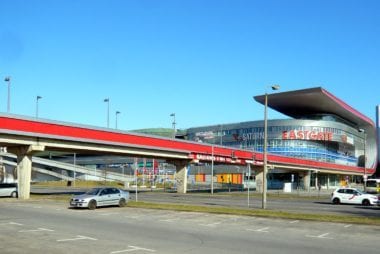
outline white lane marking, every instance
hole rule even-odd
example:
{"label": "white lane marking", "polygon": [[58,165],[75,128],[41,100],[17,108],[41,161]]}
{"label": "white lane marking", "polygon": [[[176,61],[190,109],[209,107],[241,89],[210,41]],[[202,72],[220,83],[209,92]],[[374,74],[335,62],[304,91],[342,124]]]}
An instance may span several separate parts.
{"label": "white lane marking", "polygon": [[325,233],[317,236],[315,235],[306,235],[306,237],[316,238],[325,239],[333,239],[335,238],[327,237],[327,235],[331,234],[329,233]]}
{"label": "white lane marking", "polygon": [[114,254],[126,252],[135,251],[140,251],[155,252],[155,250],[151,249],[144,248],[136,246],[129,246],[131,245],[127,246],[130,248],[128,249],[117,251],[110,252],[110,254]]}
{"label": "white lane marking", "polygon": [[299,221],[300,220],[295,220],[288,223],[291,224],[298,223]]}
{"label": "white lane marking", "polygon": [[348,224],[344,226],[344,228],[348,228],[352,226],[352,224]]}
{"label": "white lane marking", "polygon": [[8,222],[4,223],[0,223],[0,225],[16,225],[20,226],[24,225],[19,223],[13,222]]}
{"label": "white lane marking", "polygon": [[137,219],[143,217],[142,215],[137,215],[135,216],[124,216],[125,218],[132,219]]}
{"label": "white lane marking", "polygon": [[13,222],[9,222],[9,224],[14,225],[22,226],[24,224]]}
{"label": "white lane marking", "polygon": [[216,223],[204,224],[199,224],[200,226],[213,227],[217,225],[221,224],[221,222],[214,222]]}
{"label": "white lane marking", "polygon": [[120,213],[117,212],[112,212],[108,213],[102,213],[98,215],[105,216],[116,215]]}
{"label": "white lane marking", "polygon": [[158,221],[165,222],[174,222],[180,220],[177,218],[173,218],[175,219],[164,219]]}
{"label": "white lane marking", "polygon": [[264,233],[268,233],[270,232],[266,230],[270,228],[268,227],[263,227],[265,228],[255,229],[246,229],[247,231],[260,232]]}
{"label": "white lane marking", "polygon": [[56,241],[59,242],[72,241],[83,240],[91,240],[95,241],[99,239],[97,239],[85,236],[78,235],[74,238],[64,239],[60,239]]}
{"label": "white lane marking", "polygon": [[45,231],[52,232],[55,230],[43,228],[36,228],[38,229],[25,230],[21,230],[18,232],[36,232]]}

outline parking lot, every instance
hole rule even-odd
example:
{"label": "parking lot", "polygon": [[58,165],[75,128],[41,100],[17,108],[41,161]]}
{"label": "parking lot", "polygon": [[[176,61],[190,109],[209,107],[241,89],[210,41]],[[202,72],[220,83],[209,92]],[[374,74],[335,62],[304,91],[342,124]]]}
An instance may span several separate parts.
{"label": "parking lot", "polygon": [[332,223],[311,222],[295,220],[285,220],[254,217],[157,210],[152,210],[126,207],[126,208],[111,207],[98,209],[94,211],[83,209],[68,209],[66,202],[22,201],[7,199],[0,199],[0,253],[108,253],[112,254],[121,253],[250,253],[279,253],[357,253],[361,252],[372,253],[378,253],[378,226],[372,226]]}

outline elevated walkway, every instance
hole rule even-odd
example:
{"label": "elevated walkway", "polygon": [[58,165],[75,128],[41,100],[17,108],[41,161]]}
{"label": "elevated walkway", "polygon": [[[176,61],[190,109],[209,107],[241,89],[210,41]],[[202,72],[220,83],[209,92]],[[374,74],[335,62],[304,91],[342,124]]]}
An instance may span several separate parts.
{"label": "elevated walkway", "polygon": [[[96,170],[88,168],[83,166],[46,159],[41,158],[37,157],[32,157],[32,169],[33,171],[52,176],[62,180],[73,181],[74,179],[73,177],[57,172],[58,171],[61,170],[73,172],[96,177],[101,180],[111,180],[121,182],[129,182],[134,181],[134,177],[129,176],[114,172],[106,172],[106,173],[102,170]],[[16,167],[17,165],[16,161],[16,156],[12,154],[8,153],[0,153],[0,155],[2,158],[2,163],[8,165]],[[47,169],[48,168],[52,168],[56,169],[56,171]]]}

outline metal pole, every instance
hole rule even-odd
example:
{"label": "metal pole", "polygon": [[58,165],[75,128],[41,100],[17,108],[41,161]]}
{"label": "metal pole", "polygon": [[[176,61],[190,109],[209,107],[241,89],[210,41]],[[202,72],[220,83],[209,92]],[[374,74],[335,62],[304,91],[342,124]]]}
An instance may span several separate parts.
{"label": "metal pole", "polygon": [[[269,93],[265,92],[265,98],[264,117],[264,135],[263,154],[263,182],[262,201],[262,209],[266,209],[267,197],[267,147],[268,139],[267,135],[268,129],[267,122],[267,118],[268,98],[268,94]],[[277,90],[281,87],[278,85],[271,85],[271,89],[273,90]]]}
{"label": "metal pole", "polygon": [[137,158],[135,158],[135,200],[137,203],[138,199],[138,194],[137,196],[138,192],[137,183],[138,183],[137,178],[137,171],[138,167]]}
{"label": "metal pole", "polygon": [[367,178],[366,169],[366,144],[367,134],[364,130],[364,180],[363,178],[364,182],[364,191],[365,193],[367,188],[366,187]]}
{"label": "metal pole", "polygon": [[358,132],[363,133],[364,133],[364,149],[363,147],[364,153],[364,162],[363,183],[364,186],[363,187],[364,192],[366,192],[366,184],[367,180],[366,167],[366,144],[367,134],[365,130],[363,129],[358,129]]}
{"label": "metal pole", "polygon": [[116,111],[116,116],[115,129],[118,129],[118,114],[122,113],[120,111]]}
{"label": "metal pole", "polygon": [[172,126],[173,130],[172,138],[174,139],[176,134],[176,126],[175,113],[172,113],[170,116],[174,117],[173,118]]}
{"label": "metal pole", "polygon": [[8,95],[7,102],[7,113],[10,113],[10,90],[11,78],[12,77],[8,76],[6,77],[5,77],[4,81],[8,83],[8,93],[7,97]]}
{"label": "metal pole", "polygon": [[220,144],[222,147],[223,139],[223,125],[220,125]]}
{"label": "metal pole", "polygon": [[266,209],[267,197],[267,152],[267,110],[268,96],[266,92],[265,94],[265,99],[264,118],[264,135],[263,154],[264,158],[263,159],[263,182],[262,201],[262,209]]}
{"label": "metal pole", "polygon": [[212,154],[211,169],[211,192],[212,196],[214,192],[214,183],[213,179],[214,175],[214,147],[212,144]]}
{"label": "metal pole", "polygon": [[76,153],[74,153],[73,161],[74,163],[73,162],[74,166],[74,172],[73,176],[74,180],[73,185],[75,188],[76,174]]}
{"label": "metal pole", "polygon": [[107,128],[109,128],[109,98],[104,99],[104,102],[108,103],[107,104]]}
{"label": "metal pole", "polygon": [[247,205],[249,209],[250,206],[250,182],[251,170],[251,166],[252,165],[248,164],[248,172],[247,176],[248,174],[247,189]]}
{"label": "metal pole", "polygon": [[39,116],[39,100],[43,98],[41,96],[37,96],[36,99],[36,118],[40,117]]}

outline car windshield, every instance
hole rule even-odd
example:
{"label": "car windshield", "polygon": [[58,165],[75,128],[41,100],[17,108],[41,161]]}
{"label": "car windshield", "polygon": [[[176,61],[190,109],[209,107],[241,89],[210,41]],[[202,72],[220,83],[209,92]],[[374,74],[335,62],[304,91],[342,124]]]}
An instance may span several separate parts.
{"label": "car windshield", "polygon": [[359,190],[357,190],[353,191],[360,195],[365,194],[363,192]]}
{"label": "car windshield", "polygon": [[100,191],[102,189],[97,188],[93,188],[95,189],[92,189],[85,193],[85,194],[90,195],[97,195]]}

